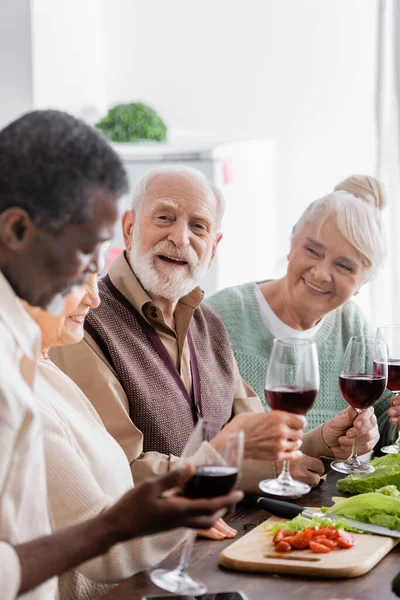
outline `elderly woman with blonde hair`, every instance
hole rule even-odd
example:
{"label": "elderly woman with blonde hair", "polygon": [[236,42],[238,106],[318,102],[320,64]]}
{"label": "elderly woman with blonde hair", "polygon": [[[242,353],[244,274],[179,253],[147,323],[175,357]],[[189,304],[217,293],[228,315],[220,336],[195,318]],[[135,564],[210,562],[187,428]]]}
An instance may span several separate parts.
{"label": "elderly woman with blonde hair", "polygon": [[[338,184],[333,192],[309,205],[293,228],[286,274],[280,279],[249,283],[222,290],[206,300],[221,317],[230,335],[231,344],[242,376],[263,400],[265,374],[274,338],[314,339],[317,345],[321,378],[321,386],[317,401],[307,416],[308,427],[312,428],[323,424],[347,406],[339,391],[338,380],[343,355],[349,339],[355,335],[370,335],[369,326],[358,305],[351,300],[365,283],[371,279],[381,267],[386,254],[386,245],[380,211],[385,207],[386,197],[380,184],[374,177],[352,176]],[[387,418],[385,413],[388,403],[384,397],[375,408],[382,425],[381,431],[386,428]],[[364,412],[364,418],[375,419],[372,408]],[[350,438],[356,435],[351,427],[346,435]]]}

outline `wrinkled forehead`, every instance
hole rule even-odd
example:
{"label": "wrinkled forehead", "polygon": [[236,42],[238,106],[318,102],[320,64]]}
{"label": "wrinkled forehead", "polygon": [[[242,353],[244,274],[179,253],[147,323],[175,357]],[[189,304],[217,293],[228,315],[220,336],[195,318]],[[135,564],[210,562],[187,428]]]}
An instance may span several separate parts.
{"label": "wrinkled forehead", "polygon": [[148,185],[143,202],[143,210],[150,210],[156,207],[164,204],[171,207],[175,206],[179,209],[199,213],[203,213],[214,221],[217,219],[217,200],[207,181],[203,181],[202,178],[184,174],[163,174],[155,177]]}

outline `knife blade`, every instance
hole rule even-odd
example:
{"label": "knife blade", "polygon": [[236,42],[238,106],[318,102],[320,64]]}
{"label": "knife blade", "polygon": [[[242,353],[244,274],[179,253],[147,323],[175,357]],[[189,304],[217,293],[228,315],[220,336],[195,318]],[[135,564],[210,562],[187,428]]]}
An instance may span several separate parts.
{"label": "knife blade", "polygon": [[377,525],[363,522],[356,520],[347,518],[339,515],[314,511],[289,502],[281,501],[259,496],[257,503],[259,507],[281,518],[292,519],[300,514],[307,518],[311,518],[315,516],[329,519],[333,521],[337,520],[341,520],[351,527],[379,535],[400,538],[400,531]]}

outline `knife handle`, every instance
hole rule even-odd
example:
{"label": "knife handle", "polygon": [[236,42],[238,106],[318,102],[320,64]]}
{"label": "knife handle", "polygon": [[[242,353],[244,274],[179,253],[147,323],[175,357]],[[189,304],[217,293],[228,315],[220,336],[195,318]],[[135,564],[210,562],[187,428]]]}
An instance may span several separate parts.
{"label": "knife handle", "polygon": [[260,497],[256,500],[259,507],[271,513],[276,516],[289,519],[292,519],[305,510],[304,508],[292,503],[272,499],[263,497]]}

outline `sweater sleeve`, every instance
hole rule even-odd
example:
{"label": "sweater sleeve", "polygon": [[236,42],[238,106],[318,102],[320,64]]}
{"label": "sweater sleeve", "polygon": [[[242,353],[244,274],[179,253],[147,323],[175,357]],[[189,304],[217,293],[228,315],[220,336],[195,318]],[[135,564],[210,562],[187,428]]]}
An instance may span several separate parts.
{"label": "sweater sleeve", "polygon": [[[44,422],[45,434],[45,447],[49,500],[54,530],[62,529],[82,522],[96,516],[117,500],[106,495],[85,461],[70,442],[61,422],[55,414],[52,420],[47,414]],[[165,558],[171,550],[184,540],[187,534],[186,530],[175,531],[144,538],[140,538],[114,546],[105,554],[89,561],[78,567],[78,571],[93,581],[105,583],[117,582],[151,566]],[[138,514],[132,518],[141,518]],[[129,489],[128,482],[125,487]]]}

